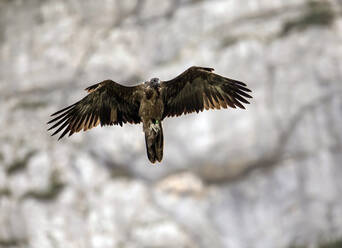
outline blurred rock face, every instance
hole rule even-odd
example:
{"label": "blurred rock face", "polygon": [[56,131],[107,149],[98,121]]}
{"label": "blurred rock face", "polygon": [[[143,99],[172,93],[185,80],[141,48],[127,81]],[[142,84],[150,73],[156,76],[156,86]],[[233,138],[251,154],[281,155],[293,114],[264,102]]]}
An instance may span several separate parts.
{"label": "blurred rock face", "polygon": [[[341,42],[342,36],[341,1],[329,1],[207,1],[195,0],[161,1],[153,0],[105,1],[100,4],[94,1],[18,1],[0,1],[0,178],[0,247],[259,247],[265,248],[299,246],[317,247],[321,243],[342,237],[342,134],[341,67],[342,51]],[[213,66],[217,73],[244,81],[253,91],[254,98],[247,111],[231,109],[194,114],[164,121],[165,153],[163,162],[156,166],[150,165],[146,157],[142,126],[134,126],[97,128],[58,142],[45,131],[49,114],[85,96],[85,87],[108,78],[127,84],[135,84],[156,76],[165,80],[173,78],[191,65]]]}

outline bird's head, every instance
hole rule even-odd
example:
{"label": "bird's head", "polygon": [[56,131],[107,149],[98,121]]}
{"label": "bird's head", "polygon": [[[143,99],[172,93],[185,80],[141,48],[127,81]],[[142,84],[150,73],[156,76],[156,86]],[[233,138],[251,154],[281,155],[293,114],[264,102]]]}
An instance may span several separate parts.
{"label": "bird's head", "polygon": [[150,81],[146,82],[149,86],[149,87],[154,88],[155,88],[155,89],[159,87],[160,81],[160,79],[158,78],[152,78]]}

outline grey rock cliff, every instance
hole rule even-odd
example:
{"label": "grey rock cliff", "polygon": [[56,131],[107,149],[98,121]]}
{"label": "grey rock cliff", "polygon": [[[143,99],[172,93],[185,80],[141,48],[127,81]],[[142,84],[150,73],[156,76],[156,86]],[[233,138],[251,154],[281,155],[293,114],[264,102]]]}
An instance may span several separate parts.
{"label": "grey rock cliff", "polygon": [[[175,1],[135,0],[126,1],[112,0],[100,2],[86,0],[64,1],[0,1],[0,247],[100,247],[201,247],[266,248],[298,246],[317,247],[321,243],[342,238],[342,68],[342,36],[341,1],[335,0],[309,2],[305,0],[277,1],[264,0],[230,1],[179,0]],[[46,132],[46,123],[51,113],[85,96],[84,88],[107,78],[129,84],[135,84],[156,76],[167,81],[192,65],[213,66],[217,73],[244,81],[253,91],[254,99],[246,111],[230,109],[190,115],[164,121],[165,154],[163,162],[156,166],[150,165],[146,157],[142,126],[107,127],[95,129],[58,142]]]}

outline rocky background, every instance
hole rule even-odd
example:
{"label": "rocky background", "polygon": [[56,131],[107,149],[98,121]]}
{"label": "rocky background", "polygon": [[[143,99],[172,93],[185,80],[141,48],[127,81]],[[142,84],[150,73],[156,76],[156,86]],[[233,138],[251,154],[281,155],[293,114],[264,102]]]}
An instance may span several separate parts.
{"label": "rocky background", "polygon": [[[0,0],[0,247],[54,248],[161,247],[297,248],[342,247],[342,0],[309,1],[305,0],[177,0],[171,1],[149,0],[75,0],[71,1],[39,0]],[[146,157],[144,139],[141,125],[99,128],[58,141],[46,131],[49,114],[85,96],[83,88],[108,78],[129,84],[135,84],[156,76],[166,81],[192,65],[215,67],[217,73],[244,81],[253,91],[254,98],[246,111],[234,109],[193,114],[164,121],[165,149],[163,163],[151,166]]]}

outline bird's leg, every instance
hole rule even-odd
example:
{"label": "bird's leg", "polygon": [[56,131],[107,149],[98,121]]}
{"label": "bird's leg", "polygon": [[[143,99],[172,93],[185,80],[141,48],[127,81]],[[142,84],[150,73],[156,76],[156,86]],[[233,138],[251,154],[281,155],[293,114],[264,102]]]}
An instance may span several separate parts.
{"label": "bird's leg", "polygon": [[156,133],[158,133],[160,131],[160,127],[159,122],[158,120],[152,120],[152,122],[150,126],[150,130],[152,131],[152,130]]}
{"label": "bird's leg", "polygon": [[153,124],[152,123],[151,128],[155,133],[158,133],[159,131],[159,126],[155,124]]}

